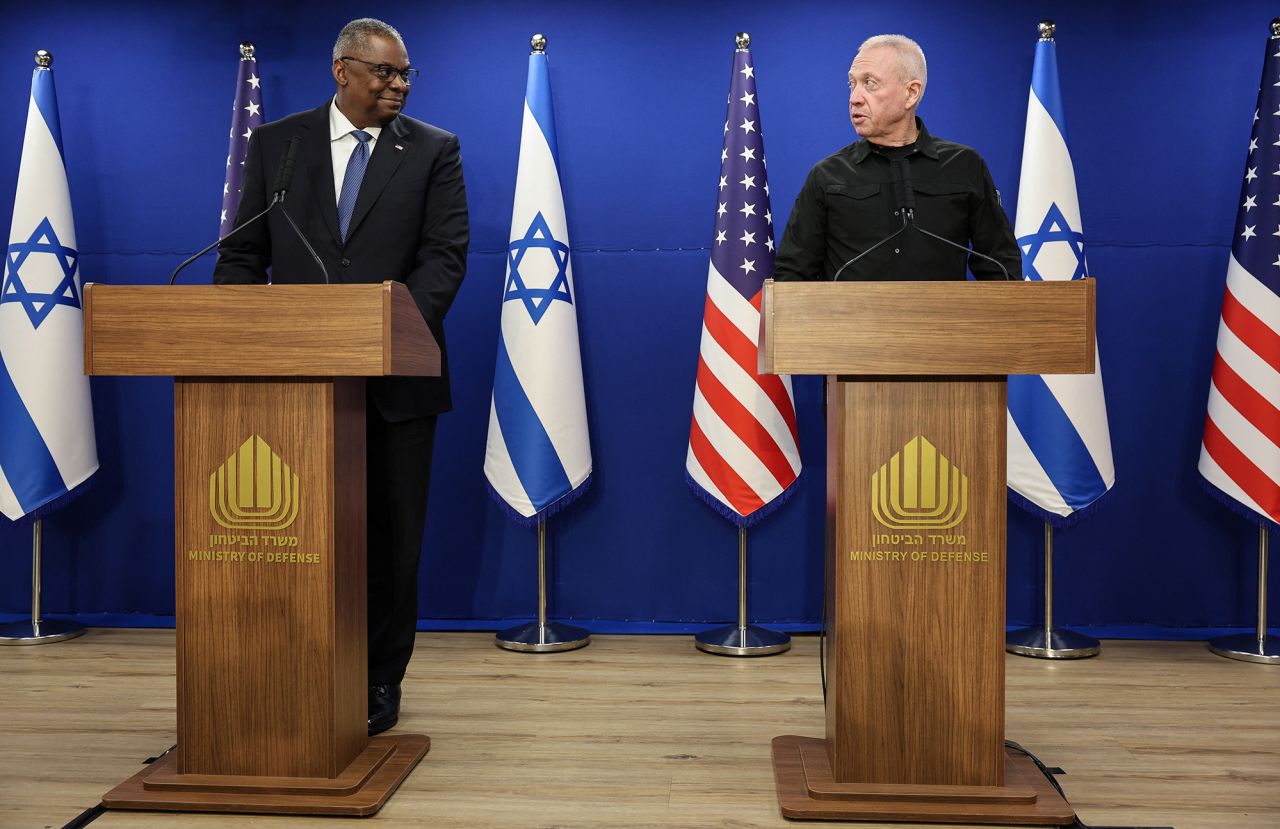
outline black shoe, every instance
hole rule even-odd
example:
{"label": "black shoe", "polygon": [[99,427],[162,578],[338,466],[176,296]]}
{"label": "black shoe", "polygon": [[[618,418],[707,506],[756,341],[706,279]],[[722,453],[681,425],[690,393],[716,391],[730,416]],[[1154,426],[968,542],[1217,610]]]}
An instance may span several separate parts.
{"label": "black shoe", "polygon": [[401,694],[400,683],[369,685],[368,708],[368,735],[372,736],[387,730],[397,724],[400,706]]}

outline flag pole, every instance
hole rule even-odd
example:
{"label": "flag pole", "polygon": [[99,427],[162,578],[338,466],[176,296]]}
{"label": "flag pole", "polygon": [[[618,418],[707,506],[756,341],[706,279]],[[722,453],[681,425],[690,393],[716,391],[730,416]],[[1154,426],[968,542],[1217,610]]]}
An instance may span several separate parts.
{"label": "flag pole", "polygon": [[1054,627],[1053,618],[1053,526],[1046,520],[1044,526],[1044,617],[1042,626],[1034,626],[1011,631],[1006,634],[1006,651],[1018,655],[1049,659],[1077,659],[1098,655],[1101,643],[1096,639],[1070,630]]}
{"label": "flag pole", "polygon": [[725,626],[701,632],[695,636],[695,647],[705,652],[719,655],[743,657],[771,655],[788,651],[792,645],[788,634],[747,623],[747,530],[743,527],[739,527],[739,538],[738,625]]}
{"label": "flag pole", "polygon": [[1280,640],[1267,637],[1267,581],[1269,534],[1266,525],[1260,525],[1258,536],[1258,555],[1257,626],[1254,634],[1240,634],[1217,638],[1209,642],[1209,649],[1215,654],[1228,658],[1264,664],[1280,664]]}
{"label": "flag pole", "polygon": [[42,618],[41,598],[42,520],[37,518],[33,523],[32,564],[32,590],[31,617],[29,621],[16,622],[0,625],[0,645],[28,645],[43,644],[75,638],[85,632],[84,627],[74,622],[66,620],[46,620]]}
{"label": "flag pole", "polygon": [[590,643],[590,632],[582,628],[566,624],[547,621],[546,557],[546,518],[538,517],[538,535],[537,620],[500,631],[495,634],[496,646],[512,651],[541,653],[566,651],[584,647]]}

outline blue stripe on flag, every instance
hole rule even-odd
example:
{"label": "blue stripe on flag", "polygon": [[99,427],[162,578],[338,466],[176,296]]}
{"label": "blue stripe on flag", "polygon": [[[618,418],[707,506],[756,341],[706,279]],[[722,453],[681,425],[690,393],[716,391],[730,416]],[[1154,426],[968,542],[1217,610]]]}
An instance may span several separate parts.
{"label": "blue stripe on flag", "polygon": [[1065,125],[1065,112],[1061,95],[1056,57],[1056,44],[1051,40],[1037,42],[1033,68],[1032,91],[1055,123],[1064,143],[1068,143]]}
{"label": "blue stripe on flag", "polygon": [[517,476],[535,508],[538,512],[569,492],[572,486],[547,432],[523,389],[507,351],[504,338],[499,336],[494,385],[494,407],[502,436]]}
{"label": "blue stripe on flag", "polygon": [[558,172],[559,167],[558,150],[552,107],[552,101],[547,58],[546,53],[538,54],[530,54],[529,68],[526,93],[526,103],[539,126],[544,136]]}
{"label": "blue stripe on flag", "polygon": [[53,138],[65,165],[65,161],[55,89],[51,70],[43,69],[36,69],[33,76],[32,87],[32,96]]}
{"label": "blue stripe on flag", "polygon": [[1074,510],[1082,509],[1107,492],[1107,487],[1087,447],[1059,402],[1040,375],[1014,375],[1009,377],[1008,409],[1034,456],[1066,503]]}
{"label": "blue stripe on flag", "polygon": [[4,423],[5,434],[0,437],[0,466],[24,513],[28,513],[66,492],[66,486],[56,464],[19,393],[0,353],[0,422]]}

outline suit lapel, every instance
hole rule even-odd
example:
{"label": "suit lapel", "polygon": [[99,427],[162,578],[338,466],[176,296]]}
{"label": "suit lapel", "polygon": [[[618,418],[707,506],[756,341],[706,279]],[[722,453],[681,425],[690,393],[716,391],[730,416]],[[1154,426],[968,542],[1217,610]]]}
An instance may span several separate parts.
{"label": "suit lapel", "polygon": [[332,237],[335,247],[341,247],[337,214],[331,145],[329,134],[329,107],[332,101],[311,113],[301,134],[305,161],[314,191],[313,196],[317,201],[317,206]]}
{"label": "suit lapel", "polygon": [[348,229],[347,240],[352,238],[403,160],[411,152],[412,146],[408,139],[408,130],[398,115],[382,132],[371,156],[359,191]]}

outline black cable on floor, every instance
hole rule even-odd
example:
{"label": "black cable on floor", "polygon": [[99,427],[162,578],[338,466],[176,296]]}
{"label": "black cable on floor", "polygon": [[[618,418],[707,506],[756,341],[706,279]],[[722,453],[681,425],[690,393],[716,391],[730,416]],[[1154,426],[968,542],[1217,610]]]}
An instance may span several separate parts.
{"label": "black cable on floor", "polygon": [[819,657],[820,677],[822,689],[824,706],[825,712],[827,701],[827,679],[825,667],[825,647],[826,625],[826,612],[827,608],[826,599],[826,591],[824,588],[823,595],[823,606],[820,624],[819,651]]}
{"label": "black cable on floor", "polygon": [[[100,802],[99,804],[84,811],[78,816],[63,826],[62,829],[80,829],[93,821],[107,810]],[[176,748],[176,743],[160,754],[152,757],[146,758],[143,762],[144,765],[153,763],[165,756]]]}
{"label": "black cable on floor", "polygon": [[86,810],[66,824],[61,829],[80,829],[90,823],[107,810],[100,802],[99,804]]}
{"label": "black cable on floor", "polygon": [[[1032,753],[1014,741],[1006,740],[1005,746],[1029,758],[1037,767],[1065,802],[1067,799],[1062,788],[1056,779],[1056,775],[1065,775],[1065,771],[1058,767],[1051,768],[1047,767]],[[1106,826],[1091,827],[1083,823],[1077,815],[1072,823],[1059,829],[1173,829],[1173,827]]]}

